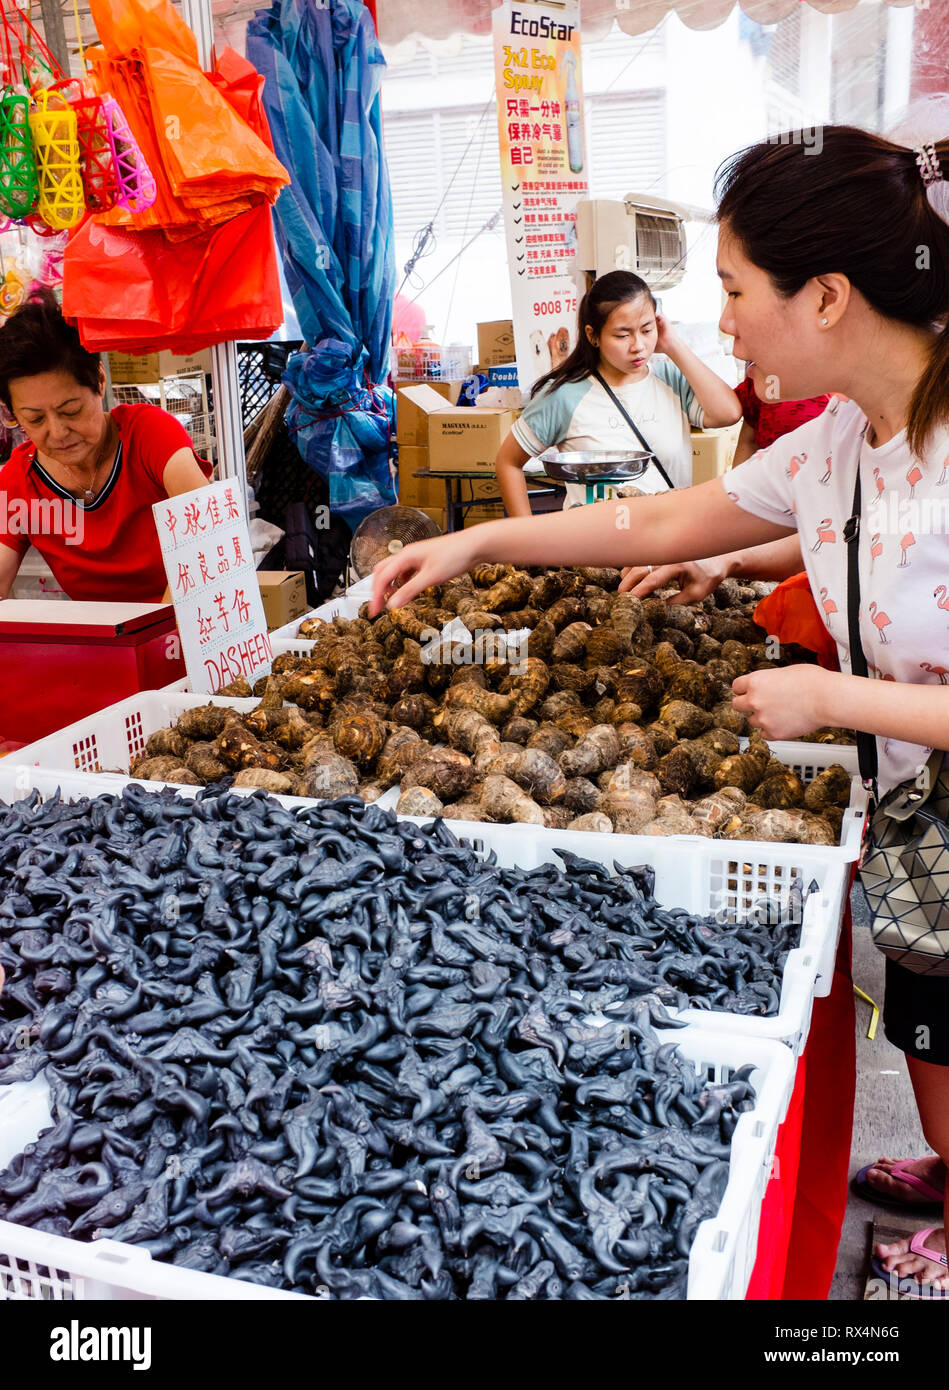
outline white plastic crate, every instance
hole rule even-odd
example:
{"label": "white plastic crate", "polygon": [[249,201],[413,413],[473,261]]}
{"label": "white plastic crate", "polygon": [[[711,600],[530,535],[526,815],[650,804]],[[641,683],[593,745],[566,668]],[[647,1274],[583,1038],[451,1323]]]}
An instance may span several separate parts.
{"label": "white plastic crate", "polygon": [[[729,1179],[718,1214],[699,1226],[689,1260],[688,1299],[739,1300],[744,1297],[755,1260],[761,1208],[774,1155],[778,1130],[793,1085],[794,1065],[789,1050],[775,1043],[693,1029],[659,1032],[663,1042],[672,1041],[704,1080],[726,1082],[734,1071],[749,1063],[756,1067],[750,1078],[757,1095],[754,1108],[739,1118],[732,1141]],[[43,1233],[0,1220],[0,1299],[76,1299],[121,1300],[144,1299],[245,1300],[302,1298],[306,1297],[221,1276],[182,1269],[152,1258],[146,1250],[106,1239],[88,1243]],[[35,1105],[45,1083],[39,1077],[31,1083],[0,1088],[0,1120],[16,1123],[16,1152],[34,1140],[50,1120],[49,1110]]]}
{"label": "white plastic crate", "polygon": [[271,640],[296,639],[300,627],[303,622],[310,619],[321,619],[328,622],[336,616],[352,619],[358,617],[359,609],[368,599],[368,593],[361,596],[348,593],[332,599],[270,633]]}

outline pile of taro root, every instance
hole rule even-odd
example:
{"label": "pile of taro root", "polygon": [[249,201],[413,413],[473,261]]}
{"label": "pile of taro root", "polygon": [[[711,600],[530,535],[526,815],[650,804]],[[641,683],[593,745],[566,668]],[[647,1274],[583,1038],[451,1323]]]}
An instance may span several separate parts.
{"label": "pile of taro root", "polygon": [[188,799],[131,785],[118,797],[0,805],[0,1086],[46,1074],[54,1122],[0,1173],[0,1218],[72,1238],[128,1241],[177,1266],[320,1296],[394,1299],[683,1297],[696,1227],[717,1211],[728,1177],[733,1129],[755,1100],[750,1066],[711,1078],[678,1053],[666,1005],[773,1012],[787,951],[798,942],[801,897],[732,924],[657,905],[648,868],[607,870],[576,855],[530,872],[501,868],[456,839],[444,821],[425,829],[354,797],[289,809],[266,795],[204,794]]}
{"label": "pile of taro root", "polygon": [[[617,591],[619,570],[589,568],[531,573],[500,565],[480,565],[471,574],[424,592],[413,604],[369,618],[366,604],[356,619],[307,620],[298,635],[315,642],[310,656],[280,655],[269,678],[228,687],[223,694],[260,697],[252,714],[210,706],[187,711],[172,728],[155,733],[131,773],[137,778],[207,786],[232,778],[233,784],[316,798],[356,793],[370,802],[398,784],[400,814],[479,821],[531,823],[551,828],[661,835],[681,834],[837,845],[852,779],[838,764],[807,785],[772,755],[757,733],[743,752],[738,737],[749,733],[747,718],[732,707],[732,681],[742,673],[772,667],[772,649],[750,615],[768,586],[726,581],[700,605],[669,604],[669,592],[642,600]],[[477,637],[473,645],[436,639],[456,617]],[[525,648],[507,648],[492,633],[526,632]],[[801,659],[796,648],[780,659]]]}

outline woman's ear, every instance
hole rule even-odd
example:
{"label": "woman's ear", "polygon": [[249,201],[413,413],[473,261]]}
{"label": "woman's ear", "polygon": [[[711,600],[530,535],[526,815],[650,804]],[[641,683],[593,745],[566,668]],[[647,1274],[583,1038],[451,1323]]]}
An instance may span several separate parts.
{"label": "woman's ear", "polygon": [[98,394],[104,399],[106,388],[106,374],[104,366],[100,360],[98,372]]}
{"label": "woman's ear", "polygon": [[598,341],[591,326],[588,323],[585,327],[585,332],[587,339],[591,346],[596,347],[598,346]]}

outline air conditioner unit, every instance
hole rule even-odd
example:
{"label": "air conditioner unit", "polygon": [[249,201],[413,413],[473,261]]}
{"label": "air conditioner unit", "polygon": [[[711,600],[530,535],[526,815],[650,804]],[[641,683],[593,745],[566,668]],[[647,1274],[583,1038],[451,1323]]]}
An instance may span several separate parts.
{"label": "air conditioner unit", "polygon": [[613,270],[625,269],[635,272],[655,291],[668,290],[679,284],[685,274],[686,254],[685,221],[691,218],[705,219],[711,216],[706,211],[630,193],[622,202],[611,200],[578,200],[577,205],[577,266],[597,277]]}

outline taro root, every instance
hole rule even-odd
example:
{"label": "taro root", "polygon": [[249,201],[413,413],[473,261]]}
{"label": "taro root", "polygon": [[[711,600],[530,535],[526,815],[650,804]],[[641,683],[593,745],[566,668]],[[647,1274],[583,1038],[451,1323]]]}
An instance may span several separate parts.
{"label": "taro root", "polygon": [[829,827],[820,817],[810,815],[805,811],[774,809],[748,809],[723,828],[723,839],[752,839],[772,842],[779,841],[793,843],[830,845],[836,843]]}
{"label": "taro root", "polygon": [[456,800],[466,792],[474,779],[474,767],[470,758],[455,748],[432,749],[415,760],[402,779],[402,791],[415,786],[423,786],[434,792],[445,803]]}
{"label": "taro root", "polygon": [[532,582],[529,576],[521,571],[515,571],[492,586],[479,596],[481,607],[490,612],[500,613],[506,610],[521,608],[530,600],[532,592]]}
{"label": "taro root", "polygon": [[712,715],[707,711],[688,701],[680,699],[671,699],[662,704],[659,717],[660,721],[673,727],[678,737],[688,739],[696,737],[711,727],[713,723]]}
{"label": "taro root", "polygon": [[706,825],[712,835],[717,835],[724,826],[744,809],[746,799],[744,794],[740,789],[733,787],[724,787],[693,804],[691,810],[693,820],[699,825]]}
{"label": "taro root", "polygon": [[843,824],[845,811],[843,807],[833,805],[824,808],[820,815],[821,819],[826,823],[835,844],[839,844],[842,836]]}
{"label": "taro root", "polygon": [[235,788],[259,788],[275,794],[288,794],[292,791],[293,782],[291,778],[285,774],[262,768],[255,767],[244,769],[237,773],[232,784]]}
{"label": "taro root", "polygon": [[705,666],[705,673],[714,686],[715,692],[708,707],[712,707],[722,699],[731,697],[733,683],[739,673],[731,663],[721,658],[716,657],[708,661]]}
{"label": "taro root", "polygon": [[531,604],[541,610],[546,610],[565,593],[567,572],[562,570],[548,570],[533,580],[532,587]]}
{"label": "taro root", "polygon": [[480,775],[500,775],[513,777],[513,769],[517,766],[525,750],[520,745],[500,743],[497,748],[476,757],[476,769]]}
{"label": "taro root", "polygon": [[824,815],[830,807],[845,808],[849,806],[851,787],[851,776],[840,764],[834,764],[817,775],[804,790],[804,805],[809,811]]}
{"label": "taro root", "polygon": [[645,792],[654,801],[658,800],[662,794],[662,789],[656,775],[630,763],[621,763],[614,769],[606,771],[599,776],[598,782],[604,792],[609,793],[634,789]]}
{"label": "taro root", "polygon": [[597,786],[587,778],[581,777],[566,779],[563,800],[563,804],[576,816],[595,811],[601,805],[603,794]]}
{"label": "taro root", "polygon": [[616,698],[618,703],[629,701],[638,704],[644,711],[655,705],[664,694],[664,683],[661,675],[655,666],[645,661],[633,661],[619,676],[616,686]]}
{"label": "taro root", "polygon": [[471,582],[481,588],[489,588],[513,574],[514,570],[511,565],[502,563],[484,562],[474,566],[470,573]]}
{"label": "taro root", "polygon": [[583,709],[568,709],[554,720],[555,724],[573,738],[578,739],[596,725],[594,721]]}
{"label": "taro root", "polygon": [[726,698],[714,706],[711,711],[715,727],[728,730],[740,736],[748,735],[750,727],[749,720],[745,714],[734,709],[732,701]]}
{"label": "taro root", "polygon": [[694,833],[694,825],[690,806],[685,804],[677,794],[669,794],[656,801],[656,822],[661,825],[671,827],[660,832],[666,834],[689,834]]}
{"label": "taro root", "polygon": [[604,625],[593,629],[586,642],[586,664],[588,668],[613,665],[630,652],[630,643],[610,625]]}
{"label": "taro root", "polygon": [[568,828],[572,814],[561,805],[546,805],[541,808],[545,827],[549,829],[560,830]]}
{"label": "taro root", "polygon": [[647,791],[636,787],[619,785],[606,793],[599,809],[608,816],[613,826],[616,833],[637,834],[655,818],[655,800]]}
{"label": "taro root", "polygon": [[373,778],[383,790],[402,782],[406,773],[418,759],[431,751],[430,744],[420,739],[401,744],[392,752],[388,754],[383,750],[378,759],[374,771]]}
{"label": "taro root", "polygon": [[618,726],[622,726],[626,724],[638,724],[642,717],[642,709],[638,704],[628,701],[614,702],[614,707],[611,716],[611,721]]}
{"label": "taro root", "polygon": [[610,833],[614,830],[613,823],[605,813],[598,811],[582,814],[568,823],[567,829],[585,831],[597,833]]}
{"label": "taro root", "polygon": [[[292,653],[282,653],[275,657],[272,666],[272,674],[279,675],[290,673],[303,669],[308,666],[308,660]],[[270,677],[262,677],[259,682],[255,683],[254,692],[259,697],[258,685],[263,690]]]}
{"label": "taro root", "polygon": [[260,695],[260,708],[267,709],[279,709],[284,705],[285,691],[288,680],[286,675],[276,674],[266,678],[264,688]]}
{"label": "taro root", "polygon": [[386,741],[386,725],[372,714],[357,714],[341,721],[335,728],[333,735],[335,748],[342,756],[350,758],[358,767],[369,767],[379,755]]}
{"label": "taro root", "polygon": [[599,696],[616,697],[617,683],[620,672],[616,666],[607,667],[601,666],[592,668],[593,682],[593,690]]}
{"label": "taro root", "polygon": [[744,752],[725,758],[713,777],[717,789],[726,786],[734,786],[749,794],[759,784],[770,759],[770,750],[757,731],[753,731],[748,747]]}
{"label": "taro root", "polygon": [[228,775],[228,770],[224,763],[216,756],[213,744],[205,742],[192,743],[189,748],[185,760],[186,767],[204,784],[215,782],[221,778]]}
{"label": "taro root", "polygon": [[568,690],[562,690],[548,696],[539,707],[538,713],[542,721],[547,721],[551,722],[570,709],[578,710],[582,708],[582,702],[576,691]]}
{"label": "taro root", "polygon": [[149,758],[165,755],[174,757],[180,761],[185,758],[188,745],[180,730],[176,728],[167,728],[159,730],[150,736],[147,742],[145,752]]}
{"label": "taro root", "polygon": [[393,664],[387,678],[387,694],[391,700],[396,701],[405,695],[423,691],[428,668],[414,655],[402,653]]}
{"label": "taro root", "polygon": [[261,707],[245,716],[246,727],[259,738],[273,740],[283,748],[290,751],[300,748],[312,735],[312,729],[297,706],[288,706],[277,709],[270,709]]}
{"label": "taro root", "polygon": [[328,713],[333,707],[337,698],[337,688],[335,679],[325,670],[317,670],[304,675],[291,675],[285,688],[285,697],[299,705],[303,710],[317,710],[324,714]]}
{"label": "taro root", "polygon": [[533,629],[529,636],[527,646],[528,656],[546,662],[551,660],[557,634],[555,626],[545,618]]}
{"label": "taro root", "polygon": [[402,793],[396,807],[396,814],[418,817],[438,816],[442,814],[444,808],[441,800],[429,788],[417,786],[409,789]]}
{"label": "taro root", "polygon": [[279,759],[265,749],[259,740],[247,729],[239,718],[232,713],[214,744],[215,755],[231,769],[261,767],[276,770]]}
{"label": "taro root", "polygon": [[628,593],[615,595],[611,605],[610,626],[626,644],[627,648],[643,622],[645,617],[642,600]]}
{"label": "taro root", "polygon": [[176,727],[185,738],[191,740],[212,740],[221,732],[228,717],[229,712],[226,707],[210,704],[186,710],[179,717]]}
{"label": "taro root", "polygon": [[319,618],[308,618],[301,622],[297,630],[297,637],[304,640],[314,640],[332,626],[324,620]]}
{"label": "taro root", "polygon": [[650,738],[658,758],[664,756],[676,746],[678,740],[674,725],[658,720],[644,727],[644,733]]}
{"label": "taro root", "polygon": [[556,760],[565,749],[572,747],[573,739],[569,734],[551,722],[542,722],[537,729],[529,738],[526,747],[540,749]]}
{"label": "taro root", "polygon": [[567,777],[589,777],[616,765],[622,749],[616,726],[600,723],[581,735],[575,747],[562,753],[558,759],[560,767]]}
{"label": "taro root", "polygon": [[190,769],[185,765],[179,762],[177,766],[168,771],[163,780],[177,784],[199,786],[203,785],[202,780]]}
{"label": "taro root", "polygon": [[[445,820],[482,821],[486,820],[480,800],[480,788],[477,788],[478,795],[472,794],[456,802],[445,805],[442,814]],[[475,792],[476,788],[470,789]]]}
{"label": "taro root", "polygon": [[549,805],[562,801],[566,790],[566,778],[555,760],[539,749],[521,748],[508,774],[541,805]]}
{"label": "taro root", "polygon": [[589,624],[577,621],[569,624],[560,631],[554,643],[552,658],[553,663],[576,663],[584,659],[588,638],[593,634]]}
{"label": "taro root", "polygon": [[723,642],[719,654],[722,660],[726,661],[735,672],[736,676],[748,673],[751,669],[753,662],[748,647],[742,642],[730,639]]}
{"label": "taro root", "polygon": [[658,757],[654,741],[635,721],[624,721],[616,726],[620,742],[621,756],[623,761],[632,763],[647,770],[655,767]]}
{"label": "taro root", "polygon": [[450,680],[451,686],[459,686],[465,684],[475,685],[483,689],[488,689],[488,681],[482,666],[467,664],[453,669]]}
{"label": "taro root", "polygon": [[680,745],[660,759],[655,772],[664,794],[677,794],[683,797],[688,796],[696,779],[696,770],[686,749]]}
{"label": "taro root", "polygon": [[717,751],[708,744],[698,739],[681,742],[679,748],[686,752],[692,764],[697,782],[708,784],[713,782],[714,774],[722,762],[725,755]]}
{"label": "taro root", "polygon": [[497,727],[475,710],[459,708],[444,708],[436,713],[433,719],[434,726],[438,733],[453,746],[473,755],[484,745],[494,745],[499,741]]}
{"label": "taro root", "polygon": [[504,776],[489,775],[485,780],[481,794],[480,805],[485,818],[492,821],[525,823],[545,825],[544,810],[514,781]]}
{"label": "taro root", "polygon": [[707,711],[716,701],[717,693],[717,683],[707,672],[693,662],[681,662],[675,671],[667,687],[666,698],[672,701],[679,700],[687,702]]}
{"label": "taro root", "polygon": [[390,715],[392,723],[419,731],[431,727],[433,716],[437,707],[435,701],[423,692],[413,692],[402,697],[391,706]]}
{"label": "taro root", "polygon": [[698,737],[694,742],[708,747],[719,753],[724,757],[733,755],[741,751],[739,736],[730,730],[717,727],[713,727]]}
{"label": "taro root", "polygon": [[717,612],[711,618],[710,634],[723,643],[732,640],[749,645],[759,642],[764,634],[755,623],[746,617]]}
{"label": "taro root", "polygon": [[501,727],[501,737],[503,741],[525,745],[530,737],[539,727],[538,721],[521,715],[516,715]]}
{"label": "taro root", "polygon": [[414,605],[410,603],[400,608],[388,610],[392,626],[406,637],[410,638],[423,645],[437,635],[440,629],[436,626],[433,633],[433,624],[418,612]]}
{"label": "taro root", "polygon": [[694,644],[686,632],[679,628],[668,626],[660,631],[659,635],[660,643],[672,649],[680,659],[687,659],[694,656]]}
{"label": "taro root", "polygon": [[722,644],[707,633],[702,633],[695,644],[694,659],[704,665],[722,655]]}
{"label": "taro root", "polygon": [[359,786],[358,770],[349,759],[330,753],[305,768],[293,785],[294,794],[307,797],[330,799],[355,793]]}
{"label": "taro root", "polygon": [[562,690],[571,690],[582,696],[593,689],[594,681],[593,672],[573,663],[560,662],[552,664],[550,668],[550,680],[555,691]]}
{"label": "taro root", "polygon": [[590,709],[591,717],[599,724],[613,722],[613,718],[616,708],[616,701],[610,697],[603,697]]}
{"label": "taro root", "polygon": [[582,596],[586,605],[586,618],[595,628],[607,622],[609,618],[611,606],[611,598],[609,594],[592,586],[588,586],[584,591]]}
{"label": "taro root", "polygon": [[580,622],[585,618],[586,606],[582,599],[575,596],[565,596],[557,600],[546,612],[546,621],[553,625],[557,632],[573,623]]}
{"label": "taro root", "polygon": [[181,759],[170,755],[142,758],[131,766],[131,776],[137,779],[161,781],[169,780],[169,773],[181,767]]}
{"label": "taro root", "polygon": [[249,698],[253,696],[253,690],[248,680],[243,675],[232,682],[224,686],[220,687],[216,693],[222,696],[226,696],[232,698]]}
{"label": "taro root", "polygon": [[509,686],[509,692],[514,698],[514,707],[517,715],[524,715],[533,709],[544,697],[550,684],[551,674],[546,664],[536,657],[528,656],[524,661],[516,663],[505,683]]}
{"label": "taro root", "polygon": [[464,682],[450,687],[446,694],[446,703],[451,707],[473,709],[494,724],[501,724],[515,712],[515,701],[512,696],[500,694],[482,689],[472,682]]}
{"label": "taro root", "polygon": [[750,801],[759,807],[767,809],[802,807],[804,794],[803,784],[798,776],[792,770],[782,767],[780,771],[773,772],[766,768],[766,774],[759,784],[750,795]]}
{"label": "taro root", "polygon": [[532,607],[518,609],[503,613],[505,628],[511,631],[517,631],[523,629],[533,630],[539,623],[543,616],[542,612]]}
{"label": "taro root", "polygon": [[620,583],[621,570],[611,567],[602,567],[582,566],[577,568],[579,574],[589,585],[593,585],[606,590],[615,590]]}

